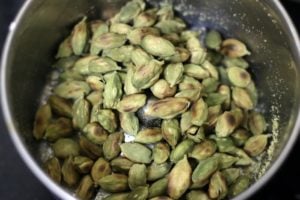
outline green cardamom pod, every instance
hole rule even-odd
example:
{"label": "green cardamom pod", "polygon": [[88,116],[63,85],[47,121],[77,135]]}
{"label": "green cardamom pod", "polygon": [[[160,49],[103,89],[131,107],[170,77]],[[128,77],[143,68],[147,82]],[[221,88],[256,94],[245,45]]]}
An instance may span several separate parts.
{"label": "green cardamom pod", "polygon": [[83,177],[76,190],[76,196],[81,199],[83,200],[87,200],[91,199],[94,194],[95,190],[94,185],[94,183],[91,177],[92,176],[87,175]]}
{"label": "green cardamom pod", "polygon": [[132,113],[136,112],[146,104],[146,100],[147,98],[145,94],[132,94],[130,95],[124,96],[122,100],[118,103],[117,108],[119,112],[128,112]]}
{"label": "green cardamom pod", "polygon": [[65,159],[71,156],[78,156],[79,154],[80,148],[77,142],[71,139],[67,138],[57,140],[52,146],[53,150],[55,156],[59,158]]}
{"label": "green cardamom pod", "polygon": [[[52,117],[51,106],[50,108],[49,104],[45,104],[41,106],[36,113],[35,118],[33,131],[33,135],[35,139],[39,140],[43,138],[47,129],[49,124]],[[55,128],[54,126],[53,128]]]}
{"label": "green cardamom pod", "polygon": [[183,98],[165,98],[167,99],[157,100],[159,101],[154,101],[150,103],[145,111],[145,115],[152,117],[154,117],[164,119],[171,119],[183,113],[189,108],[190,104],[190,103],[187,99]]}
{"label": "green cardamom pod", "polygon": [[90,119],[90,103],[82,97],[79,97],[74,103],[72,109],[73,113],[73,117],[72,119],[74,128],[83,129],[88,123]]}
{"label": "green cardamom pod", "polygon": [[168,174],[172,166],[171,164],[166,162],[167,163],[157,164],[154,161],[149,167],[148,165],[147,180],[150,181],[155,181],[164,177]]}
{"label": "green cardamom pod", "polygon": [[164,178],[160,179],[156,181],[150,186],[149,190],[149,194],[148,198],[151,198],[166,194],[168,186],[168,180],[167,178]]}
{"label": "green cardamom pod", "polygon": [[178,199],[186,192],[190,185],[191,179],[192,169],[188,161],[187,156],[183,156],[185,157],[178,161],[171,171],[168,177],[168,194],[171,198]]}
{"label": "green cardamom pod", "polygon": [[62,176],[64,181],[68,186],[72,186],[76,185],[79,181],[80,176],[75,167],[73,164],[73,159],[72,157],[68,157],[68,158],[64,160],[62,167]]}
{"label": "green cardamom pod", "polygon": [[155,163],[160,164],[161,164],[167,161],[170,155],[170,149],[168,144],[166,143],[161,142],[159,143],[158,143],[154,146],[153,151],[153,159]]}
{"label": "green cardamom pod", "polygon": [[114,110],[117,106],[117,105],[121,99],[123,93],[122,88],[122,83],[120,78],[117,72],[111,72],[113,73],[106,74],[104,77],[104,78],[106,82],[104,91],[103,95],[104,99],[104,107],[107,108],[114,108]]}
{"label": "green cardamom pod", "polygon": [[211,157],[207,159],[200,162],[194,170],[192,176],[192,180],[194,183],[199,182],[201,182],[211,177],[212,174],[218,170],[219,165],[219,161],[217,157]]}
{"label": "green cardamom pod", "polygon": [[196,158],[194,159],[200,160],[198,161],[204,160],[208,158],[213,155],[216,151],[217,150],[217,146],[216,143],[210,140],[206,140],[200,143],[201,144],[196,144],[193,148],[191,152],[189,153],[189,157]]}
{"label": "green cardamom pod", "polygon": [[192,140],[186,139],[188,140],[184,140],[176,146],[176,148],[172,150],[170,157],[170,161],[176,163],[179,161],[193,149],[194,143]]}
{"label": "green cardamom pod", "polygon": [[158,142],[162,140],[162,136],[161,129],[159,128],[148,128],[141,130],[136,136],[134,141],[139,143],[148,144],[154,143]]}
{"label": "green cardamom pod", "polygon": [[92,142],[96,144],[102,144],[107,140],[108,134],[106,130],[97,123],[95,122],[87,124],[83,129],[83,132],[86,137]]}
{"label": "green cardamom pod", "polygon": [[99,180],[97,182],[104,191],[109,192],[115,193],[116,192],[122,192],[127,191],[128,187],[128,178],[126,175],[113,173],[113,174],[105,176]]}
{"label": "green cardamom pod", "polygon": [[[60,116],[72,118],[73,114],[72,113],[72,104],[68,100],[55,95],[51,95],[48,99],[48,102],[51,107],[51,108],[54,112],[55,113]],[[44,113],[45,116],[43,117],[48,116],[46,115],[48,114]]]}
{"label": "green cardamom pod", "polygon": [[140,89],[145,89],[149,88],[158,81],[159,77],[163,70],[162,66],[164,63],[153,59],[146,65],[141,66],[136,68],[132,77],[132,83],[135,88]]}
{"label": "green cardamom pod", "polygon": [[208,106],[202,98],[200,99],[194,103],[191,109],[191,115],[192,119],[191,123],[197,126],[202,126],[206,121],[208,117]]}
{"label": "green cardamom pod", "polygon": [[73,51],[75,55],[80,55],[82,54],[84,49],[87,42],[88,34],[87,25],[86,23],[87,17],[84,17],[74,28],[71,37],[71,43]]}
{"label": "green cardamom pod", "polygon": [[169,83],[165,80],[164,79],[160,79],[151,87],[151,91],[154,96],[160,99],[164,99],[165,98],[174,96],[175,92],[176,94],[176,87],[171,87]]}
{"label": "green cardamom pod", "polygon": [[146,186],[147,182],[147,173],[146,166],[143,164],[134,164],[130,169],[128,175],[128,183],[131,190],[134,190],[140,186]]}
{"label": "green cardamom pod", "polygon": [[[175,48],[173,44],[169,41],[161,37],[156,36],[152,35],[146,35],[142,40],[141,45],[145,51],[154,56],[157,56],[162,57],[162,58],[171,56],[175,54]],[[158,44],[160,45],[157,45]]]}
{"label": "green cardamom pod", "polygon": [[169,145],[173,148],[176,146],[180,138],[181,133],[179,123],[177,119],[166,119],[168,120],[163,120],[161,126],[162,135],[165,141],[167,141]]}
{"label": "green cardamom pod", "polygon": [[45,162],[45,169],[47,173],[55,182],[60,183],[62,178],[61,171],[61,166],[59,161],[58,158],[54,157],[51,158]]}
{"label": "green cardamom pod", "polygon": [[85,82],[81,81],[77,81],[73,80],[74,81],[66,81],[61,83],[54,89],[54,93],[59,96],[66,99],[76,99],[80,97],[89,93],[90,92],[90,88],[88,84]]}
{"label": "green cardamom pod", "polygon": [[52,142],[57,140],[58,139],[72,135],[73,128],[72,127],[72,122],[70,119],[60,117],[62,118],[59,118],[54,120],[47,126],[44,137],[45,139]]}
{"label": "green cardamom pod", "polygon": [[130,135],[134,135],[133,136],[137,135],[138,132],[140,127],[139,123],[139,119],[138,118],[135,114],[136,113],[119,113],[120,125],[124,132]]}
{"label": "green cardamom pod", "polygon": [[104,142],[103,147],[103,153],[105,157],[107,160],[111,160],[119,155],[121,151],[120,144],[123,142],[124,138],[124,134],[121,132],[117,132],[109,135],[106,141]]}
{"label": "green cardamom pod", "polygon": [[98,159],[94,164],[92,167],[91,172],[91,176],[94,181],[95,182],[99,181],[102,178],[110,174],[111,174],[111,168],[109,162],[107,161],[103,158],[98,158]]}
{"label": "green cardamom pod", "polygon": [[122,153],[123,153],[125,157],[134,162],[141,163],[149,164],[152,160],[152,153],[150,149],[143,145],[138,143],[124,143],[120,145]]}

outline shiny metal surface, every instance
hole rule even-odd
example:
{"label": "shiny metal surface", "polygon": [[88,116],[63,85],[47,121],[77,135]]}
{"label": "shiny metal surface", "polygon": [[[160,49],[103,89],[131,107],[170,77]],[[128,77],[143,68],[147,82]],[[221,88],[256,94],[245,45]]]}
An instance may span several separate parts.
{"label": "shiny metal surface", "polygon": [[[298,36],[289,18],[278,0],[209,0],[174,0],[173,2],[176,10],[188,23],[193,28],[200,28],[204,27],[215,28],[221,31],[227,36],[233,36],[245,41],[253,53],[249,58],[253,66],[253,72],[260,96],[259,109],[267,115],[270,129],[278,123],[278,129],[274,129],[278,134],[278,143],[274,144],[274,150],[270,158],[270,165],[266,167],[267,171],[252,187],[238,197],[236,199],[244,199],[248,197],[268,181],[280,166],[289,152],[297,136],[299,128],[300,82],[299,76],[300,70],[300,48]],[[55,194],[62,199],[74,199],[74,197],[52,181],[44,173],[40,166],[40,161],[37,157],[37,145],[31,137],[32,123],[35,111],[39,104],[41,95],[47,79],[47,75],[51,70],[55,48],[61,39],[68,34],[70,28],[83,14],[94,18],[98,17],[105,18],[112,16],[125,1],[117,0],[79,0],[75,1],[67,0],[62,1],[56,0],[29,0],[24,5],[11,28],[3,54],[1,77],[1,97],[5,118],[12,138],[19,152],[28,166],[39,179]],[[157,0],[150,0],[151,4],[157,4]]]}

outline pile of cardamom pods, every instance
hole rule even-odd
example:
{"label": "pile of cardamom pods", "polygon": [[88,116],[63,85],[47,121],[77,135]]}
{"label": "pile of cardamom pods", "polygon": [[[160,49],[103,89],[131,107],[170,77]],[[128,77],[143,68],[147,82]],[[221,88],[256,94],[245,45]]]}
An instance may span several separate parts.
{"label": "pile of cardamom pods", "polygon": [[[99,189],[112,194],[103,199],[110,200],[163,200],[176,199],[199,200],[232,198],[247,189],[253,180],[252,167],[257,162],[256,157],[264,152],[268,144],[269,135],[265,134],[267,127],[264,117],[254,110],[256,106],[258,97],[255,85],[248,70],[249,64],[243,57],[251,54],[244,43],[236,39],[223,39],[219,32],[213,30],[207,31],[204,41],[200,41],[200,32],[188,30],[184,21],[174,15],[172,5],[164,4],[159,8],[146,8],[146,4],[141,0],[134,0],[129,2],[112,18],[106,21],[97,20],[89,21],[84,17],[73,29],[71,34],[60,44],[56,57],[57,61],[54,65],[59,72],[59,82],[45,104],[38,109],[34,122],[33,135],[36,140],[46,140],[52,148],[54,156],[45,163],[45,169],[55,181],[75,189],[79,199],[92,199]],[[159,121],[159,126],[153,127],[143,126],[142,119],[136,114],[142,110],[144,116]],[[124,140],[129,135],[135,138],[130,142]]]}

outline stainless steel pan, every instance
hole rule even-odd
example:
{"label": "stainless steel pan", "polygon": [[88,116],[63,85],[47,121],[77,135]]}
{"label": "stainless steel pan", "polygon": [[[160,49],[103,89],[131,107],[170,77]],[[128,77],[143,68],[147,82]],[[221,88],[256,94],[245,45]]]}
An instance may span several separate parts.
{"label": "stainless steel pan", "polygon": [[[257,172],[257,181],[246,191],[236,198],[244,199],[250,196],[265,184],[274,174],[284,161],[297,138],[300,122],[299,114],[300,100],[300,45],[296,31],[286,12],[278,0],[174,0],[173,3],[177,11],[188,23],[191,27],[197,29],[205,27],[218,29],[227,36],[233,36],[245,41],[253,53],[250,57],[250,61],[253,66],[252,70],[259,90],[259,108],[267,117],[270,131],[273,135],[273,139],[267,154],[263,158]],[[51,70],[51,65],[56,46],[61,39],[68,34],[70,28],[82,15],[87,15],[93,18],[107,18],[111,16],[125,3],[121,0],[27,0],[11,27],[3,54],[1,73],[1,97],[4,114],[11,137],[22,158],[35,175],[56,195],[62,199],[75,199],[70,192],[54,183],[43,171],[41,165],[39,146],[31,136],[32,124],[35,112],[40,102],[46,83],[47,75]],[[159,0],[150,0],[150,4],[157,4]]]}

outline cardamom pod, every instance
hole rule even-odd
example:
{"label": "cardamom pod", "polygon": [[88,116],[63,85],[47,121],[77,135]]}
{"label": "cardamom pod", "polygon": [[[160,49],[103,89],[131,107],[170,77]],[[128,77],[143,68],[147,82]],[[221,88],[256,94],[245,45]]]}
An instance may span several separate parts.
{"label": "cardamom pod", "polygon": [[133,94],[125,96],[124,96],[122,100],[118,103],[117,108],[119,112],[128,112],[132,113],[136,112],[142,107],[146,104],[146,100],[147,98],[145,94]]}
{"label": "cardamom pod", "polygon": [[134,47],[130,45],[126,45],[118,48],[111,49],[107,49],[103,50],[103,51],[102,55],[106,57],[110,58],[115,61],[117,62],[126,63],[130,62],[132,56],[133,50],[134,52]]}
{"label": "cardamom pod", "polygon": [[148,128],[141,130],[136,136],[134,141],[139,143],[148,144],[154,143],[158,142],[162,140],[162,136],[161,129],[159,128]]}
{"label": "cardamom pod", "polygon": [[91,53],[95,55],[99,54],[99,53],[101,50],[117,48],[123,46],[127,40],[126,36],[127,35],[108,32],[109,33],[105,33],[95,38],[91,41],[91,46],[93,47],[93,51]]}
{"label": "cardamom pod", "polygon": [[231,58],[233,58],[242,57],[247,55],[251,55],[251,54],[248,50],[245,44],[240,41],[236,39],[227,39],[223,41],[221,47],[221,53]]}
{"label": "cardamom pod", "polygon": [[154,96],[160,99],[164,99],[165,98],[174,96],[175,92],[176,94],[176,87],[171,87],[169,83],[165,80],[164,79],[160,79],[151,87],[151,91]]}
{"label": "cardamom pod", "polygon": [[116,116],[115,115],[113,111],[106,109],[101,109],[103,110],[98,110],[97,115],[97,119],[101,126],[110,133],[114,133],[117,128]]}
{"label": "cardamom pod", "polygon": [[[157,56],[163,58],[171,56],[175,54],[175,48],[173,44],[169,41],[161,37],[156,36],[152,35],[146,35],[142,40],[141,45],[145,51],[154,56]],[[157,45],[158,44],[160,45]]]}
{"label": "cardamom pod", "polygon": [[215,30],[210,30],[207,34],[205,38],[205,43],[206,47],[207,47],[211,49],[217,50],[217,52],[220,48],[222,43],[222,38],[220,33]]}
{"label": "cardamom pod", "polygon": [[209,140],[205,140],[199,144],[196,144],[193,148],[191,152],[189,153],[189,157],[196,158],[194,159],[200,160],[198,161],[204,160],[208,158],[213,155],[216,151],[217,150],[217,146],[214,141]]}
{"label": "cardamom pod", "polygon": [[97,123],[95,122],[87,124],[83,129],[83,132],[86,137],[92,142],[96,144],[102,144],[107,140],[108,134],[106,130]]}
{"label": "cardamom pod", "polygon": [[148,35],[158,36],[160,35],[160,31],[156,28],[152,27],[139,27],[135,29],[134,29],[127,34],[127,37],[131,44],[134,45],[141,45],[142,43],[143,38]]}
{"label": "cardamom pod", "polygon": [[180,91],[187,90],[196,89],[200,89],[201,91],[202,87],[202,86],[200,82],[194,78],[189,76],[184,75],[182,79],[182,80],[179,85],[179,89]]}
{"label": "cardamom pod", "polygon": [[184,67],[184,73],[189,76],[194,78],[202,80],[209,77],[209,75],[208,71],[204,69],[204,68],[199,65],[193,64],[185,64]]}
{"label": "cardamom pod", "polygon": [[109,192],[114,192],[112,193],[118,192],[122,192],[127,191],[128,187],[128,178],[126,175],[113,173],[113,174],[105,176],[99,180],[97,182],[104,191]]}
{"label": "cardamom pod", "polygon": [[262,153],[265,149],[267,145],[268,141],[269,135],[254,135],[247,140],[245,144],[244,149],[249,155],[253,157],[257,156]]}
{"label": "cardamom pod", "polygon": [[94,164],[92,167],[91,172],[91,176],[94,181],[95,182],[99,181],[102,178],[110,174],[111,174],[111,168],[109,162],[107,161],[103,158],[98,158],[98,159]]}
{"label": "cardamom pod", "polygon": [[72,135],[73,128],[72,127],[72,122],[70,119],[61,117],[52,121],[47,127],[45,133],[44,138],[49,141],[52,142],[64,137],[68,137],[68,136]]}
{"label": "cardamom pod", "polygon": [[121,151],[120,144],[123,142],[124,138],[124,134],[121,132],[117,132],[109,135],[107,139],[103,144],[103,153],[105,157],[107,160],[111,160],[119,155]]}
{"label": "cardamom pod", "polygon": [[253,102],[251,97],[248,91],[244,89],[236,87],[235,86],[232,90],[232,98],[234,102],[237,106],[246,110],[252,110],[254,107],[254,102]]}
{"label": "cardamom pod", "polygon": [[86,44],[87,43],[88,33],[86,19],[87,21],[87,17],[85,17],[77,24],[76,24],[73,30],[71,37],[71,43],[73,51],[75,55],[80,55],[82,54]]}
{"label": "cardamom pod", "polygon": [[80,136],[79,139],[80,150],[81,150],[83,154],[87,156],[93,160],[95,160],[100,157],[103,156],[103,152],[102,147],[95,144],[91,142],[86,138],[84,136]]}
{"label": "cardamom pod", "polygon": [[75,141],[71,139],[65,138],[57,140],[52,146],[53,150],[55,156],[59,158],[65,159],[71,156],[78,156],[79,154],[80,149],[78,143]]}
{"label": "cardamom pod", "polygon": [[156,14],[157,10],[157,9],[153,8],[155,9],[150,9],[145,11],[145,12],[140,13],[139,15],[134,18],[134,27],[151,27],[156,22],[157,16]]}
{"label": "cardamom pod", "polygon": [[89,73],[99,74],[103,74],[119,70],[121,70],[121,67],[118,66],[116,62],[109,58],[105,57],[103,58],[99,58],[91,60],[89,63],[88,69]]}
{"label": "cardamom pod", "polygon": [[73,54],[73,50],[71,42],[71,37],[69,36],[63,40],[60,44],[58,48],[57,53],[55,57],[55,58],[59,59],[60,58],[64,58],[69,57]]}
{"label": "cardamom pod", "polygon": [[59,161],[58,158],[54,157],[51,158],[45,162],[45,169],[47,173],[55,182],[60,183],[61,181],[61,166]]}
{"label": "cardamom pod", "polygon": [[142,186],[138,187],[131,191],[133,192],[129,193],[127,199],[134,200],[147,200],[148,194],[149,194],[149,190],[148,186]]}
{"label": "cardamom pod", "polygon": [[[55,95],[52,95],[48,98],[48,102],[51,107],[51,108],[53,111],[55,113],[60,116],[71,118],[72,118],[73,114],[72,113],[72,104],[68,100]],[[43,117],[49,116],[49,114],[44,113],[44,115]]]}
{"label": "cardamom pod", "polygon": [[160,179],[156,181],[150,186],[149,190],[149,194],[148,198],[151,198],[156,197],[162,195],[164,195],[166,193],[168,186],[168,180],[167,178],[163,178],[161,179]]}
{"label": "cardamom pod", "polygon": [[135,113],[119,113],[120,125],[124,132],[130,135],[134,135],[133,136],[137,135],[138,132],[140,127],[139,126],[139,121],[138,117],[136,117]]}
{"label": "cardamom pod", "polygon": [[231,67],[227,69],[228,77],[231,83],[236,86],[239,87],[245,88],[246,87],[250,84],[251,80],[251,76],[246,70],[239,67]]}
{"label": "cardamom pod", "polygon": [[52,117],[52,115],[51,108],[49,104],[45,104],[41,106],[40,106],[37,112],[36,112],[34,124],[33,133],[34,138],[38,140],[42,139],[44,136],[48,126]]}
{"label": "cardamom pod", "polygon": [[64,160],[62,167],[62,176],[64,181],[68,186],[72,186],[76,185],[79,181],[80,176],[75,167],[73,164],[73,157],[68,157],[68,158]]}
{"label": "cardamom pod", "polygon": [[145,111],[145,115],[152,117],[154,117],[164,119],[171,119],[183,113],[187,110],[190,105],[190,103],[187,99],[183,98],[168,98],[164,99],[156,101],[150,103]]}
{"label": "cardamom pod", "polygon": [[230,186],[229,191],[229,195],[230,197],[234,197],[238,195],[244,191],[249,187],[250,183],[250,179],[246,176],[241,176]]}
{"label": "cardamom pod", "polygon": [[138,16],[140,12],[142,12],[145,8],[145,3],[144,1],[140,1],[136,0],[134,1],[130,1],[125,4],[121,9],[119,13],[118,13],[112,18],[112,22],[117,22],[128,23],[133,20],[136,16]]}
{"label": "cardamom pod", "polygon": [[178,199],[186,192],[190,185],[191,179],[192,169],[188,161],[187,156],[183,156],[185,157],[178,161],[171,171],[168,177],[168,194],[171,198]]}
{"label": "cardamom pod", "polygon": [[119,76],[117,72],[111,72],[113,73],[106,74],[104,77],[104,78],[106,82],[104,91],[103,95],[104,99],[104,107],[107,108],[111,108],[115,109],[117,106],[117,105],[121,99],[123,93],[122,88],[122,84]]}
{"label": "cardamom pod", "polygon": [[90,119],[90,103],[86,100],[82,97],[78,98],[74,103],[72,107],[73,119],[72,118],[73,123],[73,127],[79,129],[83,129],[88,123]]}
{"label": "cardamom pod", "polygon": [[263,133],[266,129],[267,127],[265,119],[262,114],[256,112],[252,112],[249,117],[248,121],[248,125],[250,130],[254,135],[258,135]]}
{"label": "cardamom pod", "polygon": [[176,146],[176,148],[172,150],[170,157],[170,161],[176,163],[179,161],[193,149],[194,143],[192,140],[186,139],[188,140],[184,140]]}
{"label": "cardamom pod", "polygon": [[78,59],[75,63],[73,68],[71,69],[74,71],[82,75],[89,75],[90,73],[89,68],[90,62],[98,58],[98,56],[92,55],[88,55],[83,57],[82,57]]}
{"label": "cardamom pod", "polygon": [[94,190],[95,190],[93,181],[91,177],[92,176],[87,175],[85,176],[84,176],[79,184],[79,185],[76,190],[76,196],[81,199],[83,200],[87,200],[91,199],[94,194]]}
{"label": "cardamom pod", "polygon": [[122,157],[116,157],[118,158],[114,158],[110,163],[111,167],[114,172],[121,172],[119,173],[123,172],[128,173],[133,164],[135,163],[131,161],[126,158]]}
{"label": "cardamom pod", "polygon": [[138,143],[124,143],[120,145],[122,153],[123,153],[125,157],[134,162],[141,163],[149,164],[152,160],[152,151],[143,145]]}
{"label": "cardamom pod", "polygon": [[140,89],[145,89],[149,88],[158,81],[159,77],[163,70],[162,66],[164,63],[153,59],[146,65],[141,66],[136,68],[132,77],[132,83],[135,88]]}
{"label": "cardamom pod", "polygon": [[182,63],[175,63],[167,65],[164,71],[164,77],[166,80],[170,85],[170,87],[173,87],[181,81],[183,74],[184,68]]}
{"label": "cardamom pod", "polygon": [[57,86],[54,89],[54,93],[59,96],[66,99],[76,99],[80,97],[89,93],[90,92],[90,88],[88,84],[86,82],[73,80],[74,81],[69,80],[61,83]]}
{"label": "cardamom pod", "polygon": [[202,126],[207,119],[208,117],[208,107],[204,100],[202,98],[200,99],[194,103],[191,109],[191,123],[197,126]]}
{"label": "cardamom pod", "polygon": [[210,180],[208,192],[209,192],[209,197],[213,199],[224,199],[226,196],[228,192],[228,190],[225,178],[224,177],[221,172],[217,171],[212,176]]}
{"label": "cardamom pod", "polygon": [[155,163],[160,164],[161,164],[167,161],[169,157],[170,153],[170,149],[168,145],[168,144],[161,142],[159,143],[158,143],[154,146],[153,151],[153,159]]}
{"label": "cardamom pod", "polygon": [[162,137],[163,137],[165,141],[167,141],[169,145],[173,148],[176,146],[180,138],[180,130],[179,123],[177,119],[170,119],[166,120],[163,120],[161,125]]}
{"label": "cardamom pod", "polygon": [[210,200],[210,199],[206,193],[204,191],[200,190],[194,190],[190,191],[186,196],[186,199],[189,200]]}
{"label": "cardamom pod", "polygon": [[87,157],[83,156],[77,156],[73,158],[73,164],[78,172],[82,174],[86,174],[89,173],[94,163],[95,162],[91,159]]}
{"label": "cardamom pod", "polygon": [[181,117],[180,124],[181,132],[184,133],[192,126],[192,115],[191,111],[189,111],[184,113],[183,113]]}
{"label": "cardamom pod", "polygon": [[229,168],[225,169],[221,171],[225,179],[227,184],[230,185],[236,181],[241,174],[241,169],[239,168]]}
{"label": "cardamom pod", "polygon": [[147,173],[146,166],[143,164],[134,164],[130,169],[128,175],[128,183],[131,190],[135,190],[137,188],[141,186],[146,186],[147,182]]}
{"label": "cardamom pod", "polygon": [[148,165],[147,180],[150,181],[155,181],[164,177],[168,174],[172,166],[171,164],[166,162],[161,164],[156,164],[154,161],[149,167]]}
{"label": "cardamom pod", "polygon": [[211,177],[212,174],[218,170],[219,165],[219,161],[217,157],[211,157],[207,159],[200,162],[194,170],[192,174],[192,180],[194,183],[201,182]]}
{"label": "cardamom pod", "polygon": [[166,34],[175,33],[179,33],[185,29],[186,28],[186,24],[182,21],[177,19],[163,20],[159,21],[155,26],[156,27],[163,33]]}
{"label": "cardamom pod", "polygon": [[133,28],[129,25],[124,23],[112,23],[110,27],[110,32],[114,33],[127,35]]}

